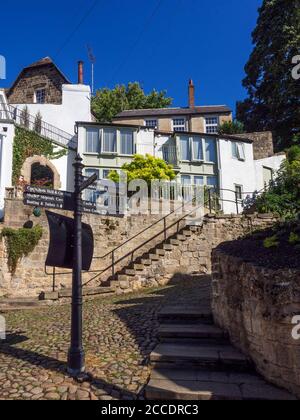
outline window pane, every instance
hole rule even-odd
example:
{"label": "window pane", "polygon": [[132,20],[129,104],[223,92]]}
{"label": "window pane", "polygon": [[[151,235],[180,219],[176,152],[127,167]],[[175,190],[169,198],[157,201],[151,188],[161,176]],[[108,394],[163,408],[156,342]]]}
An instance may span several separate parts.
{"label": "window pane", "polygon": [[239,185],[236,185],[235,188],[236,196],[238,200],[242,200],[243,198],[243,187]]}
{"label": "window pane", "polygon": [[122,130],[121,133],[121,154],[129,155],[133,155],[133,133],[132,131],[128,131]]}
{"label": "window pane", "polygon": [[207,139],[205,140],[206,160],[208,162],[212,162],[216,163],[217,159],[216,148],[216,141],[212,139]]}
{"label": "window pane", "polygon": [[99,180],[99,175],[100,173],[98,169],[94,169],[90,168],[88,169],[86,169],[85,172],[85,176],[88,178],[92,176],[96,173]]}
{"label": "window pane", "polygon": [[145,121],[145,125],[146,127],[155,129],[158,128],[158,123],[156,119],[152,119],[154,120],[147,120]]}
{"label": "window pane", "polygon": [[184,132],[186,129],[186,123],[184,118],[175,118],[177,119],[173,119],[173,130],[175,131],[179,131]]}
{"label": "window pane", "polygon": [[87,129],[86,146],[86,152],[89,153],[99,153],[100,149],[99,130],[95,129]]}
{"label": "window pane", "polygon": [[103,169],[103,177],[101,178],[106,179],[108,179],[109,173],[110,175],[111,170],[107,169]]}
{"label": "window pane", "polygon": [[191,177],[187,175],[182,175],[181,177],[181,181],[183,185],[191,185]]}
{"label": "window pane", "polygon": [[244,144],[240,143],[237,144],[238,158],[241,160],[245,160],[245,155]]}
{"label": "window pane", "polygon": [[213,176],[209,176],[211,177],[207,177],[207,186],[212,187],[216,190],[218,185],[217,177]]}
{"label": "window pane", "polygon": [[111,153],[115,153],[116,151],[116,130],[110,129],[104,129],[103,132],[103,152]]}
{"label": "window pane", "polygon": [[193,140],[193,144],[194,160],[203,160],[203,154],[202,143],[202,139],[197,137],[194,137]]}
{"label": "window pane", "polygon": [[204,177],[202,176],[196,176],[195,175],[194,180],[195,185],[204,185]]}
{"label": "window pane", "polygon": [[187,161],[191,160],[190,159],[190,144],[189,137],[181,137],[180,142],[181,140],[181,159]]}

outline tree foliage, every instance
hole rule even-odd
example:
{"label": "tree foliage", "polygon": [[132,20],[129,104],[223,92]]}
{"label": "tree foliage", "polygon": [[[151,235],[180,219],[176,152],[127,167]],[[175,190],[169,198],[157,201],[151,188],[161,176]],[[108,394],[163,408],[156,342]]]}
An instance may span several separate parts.
{"label": "tree foliage", "polygon": [[138,82],[134,82],[127,85],[117,85],[114,89],[105,88],[98,90],[95,96],[92,100],[92,110],[94,114],[99,122],[111,122],[116,115],[125,110],[141,109],[165,108],[171,105],[172,99],[166,96],[166,91],[160,91],[153,90],[150,94],[146,94]]}
{"label": "tree foliage", "polygon": [[242,134],[245,132],[243,123],[237,120],[233,120],[235,121],[226,121],[219,126],[219,134],[223,135],[228,134],[226,135],[237,134]]}
{"label": "tree foliage", "polygon": [[293,57],[299,54],[300,44],[300,0],[264,0],[262,6],[259,10],[259,16],[256,28],[253,33],[254,49],[245,68],[246,74],[243,84],[248,92],[248,98],[244,101],[237,104],[237,118],[244,123],[246,131],[269,130],[274,131],[277,150],[281,150],[290,145],[293,135],[300,132],[300,82],[292,77],[292,69],[296,65],[292,64]]}
{"label": "tree foliage", "polygon": [[287,152],[287,160],[283,162],[283,163],[276,179],[272,182],[268,191],[256,198],[256,202],[255,204],[258,211],[263,213],[270,212],[276,213],[285,218],[294,218],[300,213],[300,146],[295,145]]}
{"label": "tree foliage", "polygon": [[[151,185],[151,181],[158,180],[163,180],[170,181],[176,179],[176,174],[172,166],[168,164],[163,160],[159,158],[156,158],[150,155],[146,155],[145,157],[141,155],[135,155],[133,161],[124,165],[121,170],[127,174],[128,183],[133,180],[140,179],[146,181],[149,187]],[[119,182],[119,175],[116,171],[112,171],[109,176],[111,180],[117,183]]]}

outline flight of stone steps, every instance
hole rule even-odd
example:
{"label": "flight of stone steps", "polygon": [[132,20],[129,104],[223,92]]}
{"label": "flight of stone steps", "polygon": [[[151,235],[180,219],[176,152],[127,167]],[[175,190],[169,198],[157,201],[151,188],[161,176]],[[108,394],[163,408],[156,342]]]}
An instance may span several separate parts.
{"label": "flight of stone steps", "polygon": [[194,233],[198,232],[201,227],[199,226],[189,226],[187,225],[177,233],[168,238],[166,242],[162,242],[155,247],[151,249],[141,257],[137,258],[126,267],[120,271],[114,276],[109,278],[106,282],[102,283],[102,287],[111,287],[117,290],[129,292],[135,290],[134,285],[135,282],[139,281],[143,283],[151,276],[151,273],[156,266],[163,261],[164,257],[166,257],[174,250],[179,247],[191,238]]}
{"label": "flight of stone steps", "polygon": [[146,399],[151,400],[295,400],[292,395],[267,383],[263,378],[256,374],[255,369],[250,360],[232,346],[225,332],[214,325],[209,299],[196,306],[187,303],[163,308],[159,315],[160,325],[159,334],[160,343],[151,354],[150,359],[153,370],[150,381],[146,389]]}

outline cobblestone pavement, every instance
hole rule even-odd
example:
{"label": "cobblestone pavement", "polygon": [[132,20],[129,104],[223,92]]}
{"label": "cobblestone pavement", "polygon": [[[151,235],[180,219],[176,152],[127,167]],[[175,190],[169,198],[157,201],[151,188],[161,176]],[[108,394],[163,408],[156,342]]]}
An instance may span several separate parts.
{"label": "cobblestone pavement", "polygon": [[208,281],[202,277],[187,277],[179,282],[175,279],[172,285],[163,288],[120,297],[103,297],[84,303],[84,345],[86,353],[86,366],[91,378],[88,382],[79,383],[67,376],[66,369],[67,354],[70,340],[70,305],[4,313],[8,332],[6,341],[0,341],[0,399],[47,400],[78,400],[143,399],[143,391],[149,379],[150,373],[148,358],[157,343],[157,313],[162,305],[184,301],[194,303],[201,300],[201,293],[199,293],[199,282],[203,285]]}

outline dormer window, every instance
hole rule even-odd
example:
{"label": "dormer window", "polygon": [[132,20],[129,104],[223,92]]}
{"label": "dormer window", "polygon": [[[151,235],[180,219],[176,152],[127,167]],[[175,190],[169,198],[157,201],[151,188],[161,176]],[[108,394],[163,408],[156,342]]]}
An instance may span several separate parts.
{"label": "dormer window", "polygon": [[37,89],[35,92],[34,98],[34,102],[37,104],[45,104],[46,102],[46,90],[44,89]]}

